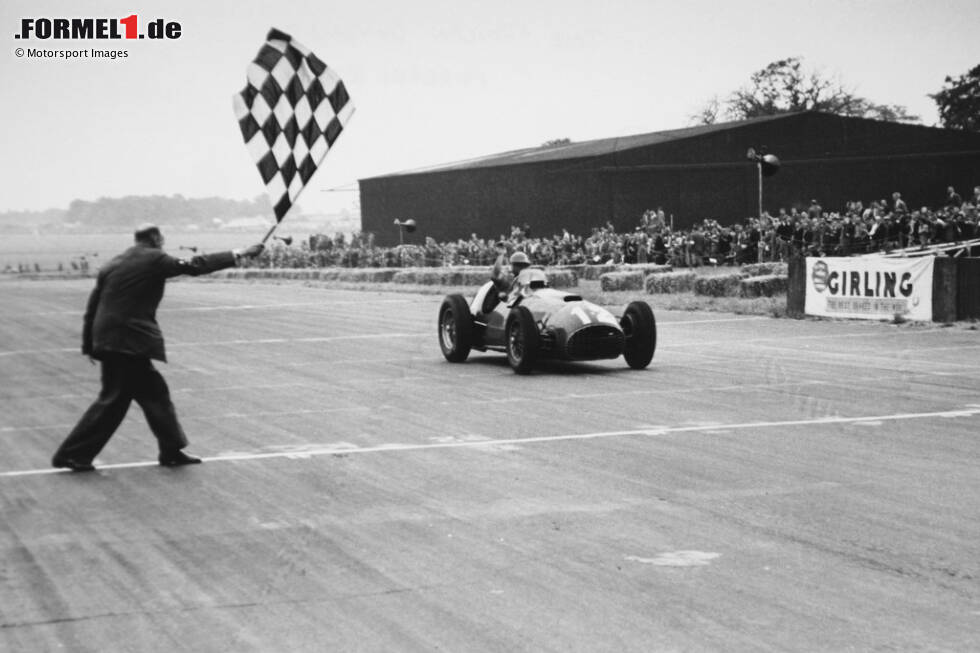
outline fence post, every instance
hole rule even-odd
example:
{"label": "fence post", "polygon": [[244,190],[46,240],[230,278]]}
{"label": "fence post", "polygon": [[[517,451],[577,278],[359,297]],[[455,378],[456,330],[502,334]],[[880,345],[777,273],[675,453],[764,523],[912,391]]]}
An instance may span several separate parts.
{"label": "fence post", "polygon": [[934,256],[933,283],[933,321],[945,323],[955,322],[957,318],[957,259],[945,256]]}
{"label": "fence post", "polygon": [[976,319],[980,318],[980,258],[958,258],[957,263],[957,318],[961,320]]}
{"label": "fence post", "polygon": [[805,308],[806,280],[806,261],[803,255],[792,255],[788,262],[788,280],[786,312],[788,317],[799,319],[804,318]]}

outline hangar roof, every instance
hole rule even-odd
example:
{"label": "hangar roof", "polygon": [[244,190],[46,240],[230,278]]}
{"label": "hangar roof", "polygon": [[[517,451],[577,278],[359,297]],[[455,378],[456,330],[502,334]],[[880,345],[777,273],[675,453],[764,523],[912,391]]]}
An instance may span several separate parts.
{"label": "hangar roof", "polygon": [[577,142],[555,146],[540,146],[515,150],[454,162],[403,171],[374,177],[379,178],[425,173],[574,159],[586,158],[610,154],[621,151],[695,137],[753,124],[785,119],[800,114],[781,114],[772,116],[764,116],[751,119],[646,133],[642,134]]}

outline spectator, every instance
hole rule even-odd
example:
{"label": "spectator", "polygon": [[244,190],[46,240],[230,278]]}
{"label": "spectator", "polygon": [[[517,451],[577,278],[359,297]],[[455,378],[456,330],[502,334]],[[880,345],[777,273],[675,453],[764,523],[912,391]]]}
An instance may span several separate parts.
{"label": "spectator", "polygon": [[956,192],[954,186],[948,186],[947,191],[946,200],[945,204],[946,208],[954,208],[958,209],[963,203],[961,196]]}
{"label": "spectator", "polygon": [[811,220],[818,219],[822,218],[822,208],[816,199],[812,199],[810,205],[807,210],[807,215]]}
{"label": "spectator", "polygon": [[695,225],[690,235],[691,247],[691,267],[699,267],[703,264],[706,253],[706,239],[702,226]]}
{"label": "spectator", "polygon": [[785,209],[780,209],[780,214],[776,228],[776,238],[778,249],[779,260],[784,261],[788,261],[792,252],[792,245],[794,230],[790,216],[786,214]]}
{"label": "spectator", "polygon": [[892,196],[893,200],[893,214],[903,214],[909,212],[906,204],[902,198],[900,192],[894,192]]}
{"label": "spectator", "polygon": [[841,256],[848,256],[851,254],[855,237],[855,230],[854,217],[852,213],[848,212],[843,217],[839,232],[838,254]]}

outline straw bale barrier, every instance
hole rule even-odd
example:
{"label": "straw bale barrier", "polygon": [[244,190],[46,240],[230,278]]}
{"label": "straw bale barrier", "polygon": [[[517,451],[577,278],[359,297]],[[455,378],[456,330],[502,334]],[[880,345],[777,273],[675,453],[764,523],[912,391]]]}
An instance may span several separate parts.
{"label": "straw bale barrier", "polygon": [[739,295],[742,280],[743,276],[738,273],[706,277],[699,277],[695,280],[693,290],[696,295],[715,297],[735,297]]}
{"label": "straw bale barrier", "polygon": [[771,275],[788,277],[788,264],[784,262],[765,262],[763,263],[747,264],[741,267],[741,271],[744,276],[748,277],[767,276]]}
{"label": "straw bale barrier", "polygon": [[603,273],[599,278],[601,290],[605,292],[610,291],[619,291],[642,290],[644,285],[644,276],[642,272],[638,271],[632,272],[623,271]]}
{"label": "straw bale barrier", "polygon": [[775,274],[770,275],[764,275],[746,278],[741,280],[739,291],[739,296],[745,298],[768,297],[772,297],[779,294],[786,294],[788,287],[788,276]]}
{"label": "straw bale barrier", "polygon": [[670,272],[646,275],[644,283],[646,292],[650,294],[673,294],[693,291],[695,280],[699,277],[696,273],[688,271],[678,271],[674,272]]}

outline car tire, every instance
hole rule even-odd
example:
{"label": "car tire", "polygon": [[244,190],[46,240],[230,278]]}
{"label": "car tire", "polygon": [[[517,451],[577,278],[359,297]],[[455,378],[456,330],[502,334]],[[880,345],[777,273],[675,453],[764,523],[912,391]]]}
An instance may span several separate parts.
{"label": "car tire", "polygon": [[623,357],[631,369],[644,369],[649,365],[653,358],[656,346],[657,337],[655,317],[651,308],[646,302],[636,301],[628,305],[620,321],[625,337]]}
{"label": "car tire", "polygon": [[451,362],[462,362],[466,360],[472,347],[473,331],[473,322],[468,303],[461,294],[453,294],[446,297],[441,305],[438,322],[438,334],[440,347],[445,358]]}
{"label": "car tire", "polygon": [[539,334],[533,315],[529,309],[523,306],[517,306],[511,309],[506,324],[506,350],[508,362],[514,371],[519,374],[529,374],[537,358],[539,342]]}

